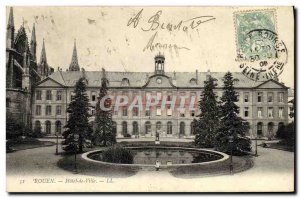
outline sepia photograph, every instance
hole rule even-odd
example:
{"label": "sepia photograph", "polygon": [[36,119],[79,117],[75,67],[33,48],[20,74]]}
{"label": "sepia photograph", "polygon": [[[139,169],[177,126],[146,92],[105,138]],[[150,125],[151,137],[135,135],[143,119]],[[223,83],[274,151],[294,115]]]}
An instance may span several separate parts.
{"label": "sepia photograph", "polygon": [[296,193],[295,157],[295,53],[295,8],[291,6],[246,7],[241,6],[71,6],[6,5],[5,35],[6,43],[6,67],[5,80],[6,110],[5,114],[6,130],[6,191],[10,193],[24,192],[49,193],[57,192],[169,193],[180,192],[203,193],[242,193],[273,192]]}

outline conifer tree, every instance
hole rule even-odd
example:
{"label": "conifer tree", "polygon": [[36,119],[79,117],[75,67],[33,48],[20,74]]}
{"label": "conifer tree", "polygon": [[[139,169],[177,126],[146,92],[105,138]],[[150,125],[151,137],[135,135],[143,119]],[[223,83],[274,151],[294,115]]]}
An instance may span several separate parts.
{"label": "conifer tree", "polygon": [[215,93],[214,92],[215,87],[217,86],[216,81],[216,79],[215,79],[210,76],[209,75],[209,79],[204,82],[204,90],[201,95],[201,99],[199,102],[199,107],[201,112],[199,116],[199,118],[196,122],[196,128],[195,144],[199,147],[213,147],[214,145],[215,135],[217,131],[218,125],[218,114],[219,116],[217,101],[217,97]]}
{"label": "conifer tree", "polygon": [[[116,143],[116,135],[113,130],[112,113],[111,106],[112,108],[112,103],[111,98],[107,97],[108,91],[108,81],[106,77],[105,71],[106,70],[102,69],[102,76],[100,92],[96,106],[96,110],[95,121],[96,128],[94,134],[94,140],[96,145],[101,145],[105,146],[110,145]],[[104,107],[104,108],[100,106],[102,101]]]}
{"label": "conifer tree", "polygon": [[[216,136],[216,140],[215,145],[216,149],[225,152],[230,152],[232,148],[233,154],[243,154],[245,151],[248,152],[251,150],[251,144],[250,139],[246,137],[246,134],[249,130],[249,123],[245,120],[238,116],[240,110],[236,103],[238,100],[238,93],[235,91],[234,82],[238,80],[233,78],[232,73],[227,72],[223,79],[224,85],[223,90],[223,94],[221,98],[220,111],[220,126],[218,132]],[[233,143],[229,144],[229,136],[233,136]]]}
{"label": "conifer tree", "polygon": [[68,144],[72,145],[72,144],[74,140],[74,136],[75,134],[79,135],[78,142],[78,151],[81,152],[83,151],[83,146],[85,139],[89,139],[91,134],[89,133],[90,129],[89,118],[90,117],[89,110],[89,101],[88,97],[86,93],[86,87],[85,80],[84,78],[80,78],[77,82],[75,86],[75,95],[73,99],[70,103],[67,109],[67,113],[69,114],[67,123],[65,126],[66,130],[63,134],[63,135],[65,139],[65,143]]}

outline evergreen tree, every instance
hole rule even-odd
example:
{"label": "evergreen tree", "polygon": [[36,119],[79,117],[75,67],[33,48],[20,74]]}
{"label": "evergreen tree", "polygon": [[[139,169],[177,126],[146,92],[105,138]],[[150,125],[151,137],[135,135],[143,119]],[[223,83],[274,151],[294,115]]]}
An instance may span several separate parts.
{"label": "evergreen tree", "polygon": [[[223,94],[221,98],[220,111],[220,126],[217,132],[215,145],[216,149],[225,152],[229,152],[232,148],[233,154],[242,154],[246,151],[251,151],[251,144],[250,139],[246,137],[246,133],[248,132],[249,128],[249,123],[245,121],[245,120],[238,116],[239,112],[239,107],[234,103],[238,102],[238,95],[234,87],[234,81],[238,80],[233,78],[232,73],[228,72],[224,75],[223,82],[224,80]],[[230,146],[229,140],[229,136],[233,136],[233,142]]]}
{"label": "evergreen tree", "polygon": [[219,111],[218,113],[217,97],[215,93],[213,92],[216,86],[217,86],[216,81],[216,79],[215,79],[210,76],[208,80],[204,82],[204,90],[201,95],[201,99],[199,102],[199,107],[201,112],[199,116],[199,118],[196,122],[196,128],[195,144],[200,147],[213,147],[214,145],[215,135],[217,131],[219,119],[218,117]]}
{"label": "evergreen tree", "polygon": [[78,148],[79,152],[83,152],[83,146],[85,139],[91,138],[90,137],[90,132],[89,116],[90,118],[89,109],[89,101],[88,97],[86,93],[86,87],[85,80],[84,78],[80,78],[77,82],[75,86],[75,94],[74,98],[70,103],[67,109],[67,113],[69,113],[69,117],[67,123],[65,127],[67,129],[63,134],[65,141],[66,144],[70,145],[68,148],[72,149],[72,144],[74,140],[74,136],[75,134],[79,135],[78,144]]}
{"label": "evergreen tree", "polygon": [[294,99],[293,99],[287,103],[291,103],[292,105],[293,112],[292,110],[289,115],[290,118],[294,118],[294,111],[295,107],[294,109],[294,102],[295,104]]}
{"label": "evergreen tree", "polygon": [[[108,87],[108,81],[105,74],[105,70],[103,68],[102,70],[102,78],[100,91],[96,107],[95,123],[96,127],[94,134],[94,140],[96,145],[100,145],[107,146],[108,144],[112,145],[112,144],[116,143],[116,135],[113,131],[112,114],[112,109],[111,111],[112,103],[111,99],[107,97]],[[105,100],[102,102],[105,108],[101,108],[101,100]]]}

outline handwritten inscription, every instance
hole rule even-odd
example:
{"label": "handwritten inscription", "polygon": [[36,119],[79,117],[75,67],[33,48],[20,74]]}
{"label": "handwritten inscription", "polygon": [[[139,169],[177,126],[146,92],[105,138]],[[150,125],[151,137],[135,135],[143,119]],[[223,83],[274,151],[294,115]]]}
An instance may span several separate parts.
{"label": "handwritten inscription", "polygon": [[181,49],[190,50],[189,48],[181,46],[177,46],[176,44],[163,44],[158,42],[154,43],[156,42],[154,41],[157,36],[158,32],[154,32],[156,33],[152,36],[151,37],[148,42],[146,46],[144,47],[143,51],[148,50],[152,51],[157,50],[164,50],[168,49],[173,50],[177,53],[179,52],[177,51]]}
{"label": "handwritten inscription", "polygon": [[[160,16],[161,18],[163,12],[160,10],[148,19],[147,24],[142,25],[141,29],[146,32],[149,31],[163,30],[172,31],[181,31],[186,32],[189,30],[193,30],[197,28],[202,24],[216,19],[215,17],[211,16],[200,16],[196,17],[186,20],[179,20],[177,23],[163,22],[160,21]],[[141,17],[143,10],[142,8],[135,17],[130,18],[127,24],[128,27],[132,24],[134,28],[138,27]]]}
{"label": "handwritten inscription", "polygon": [[189,50],[191,49],[185,46],[180,46],[174,43],[168,43],[156,41],[158,40],[158,33],[161,31],[176,32],[174,31],[181,32],[190,32],[194,30],[198,30],[199,26],[204,23],[212,21],[216,19],[214,16],[199,16],[195,17],[185,20],[179,20],[175,23],[167,22],[162,22],[161,19],[163,12],[162,10],[158,10],[154,15],[150,16],[146,23],[141,21],[142,16],[143,12],[142,8],[137,14],[129,19],[127,25],[128,27],[139,28],[144,32],[153,32],[155,33],[151,36],[143,50],[144,51],[148,50],[152,51],[157,50],[169,50],[174,51],[177,55],[179,50]]}

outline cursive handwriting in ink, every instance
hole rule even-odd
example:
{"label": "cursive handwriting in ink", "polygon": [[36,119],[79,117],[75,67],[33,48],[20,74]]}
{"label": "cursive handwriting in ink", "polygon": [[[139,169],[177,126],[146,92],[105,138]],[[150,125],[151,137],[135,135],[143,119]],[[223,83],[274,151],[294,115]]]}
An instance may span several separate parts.
{"label": "cursive handwriting in ink", "polygon": [[133,22],[133,27],[136,28],[139,23],[140,17],[141,19],[141,14],[143,10],[142,8],[135,17],[129,19],[129,20],[127,24],[127,26],[130,26]]}
{"label": "cursive handwriting in ink", "polygon": [[[160,20],[163,13],[162,10],[158,10],[155,14],[148,19],[146,23],[142,23],[141,25],[141,29],[146,32],[151,31],[161,30],[174,31],[176,30],[179,31],[187,32],[189,29],[192,30],[196,29],[200,25],[207,22],[212,21],[216,19],[214,16],[199,16],[186,20],[178,20],[180,21],[174,23],[168,22],[161,22]],[[143,10],[142,8],[137,14],[136,16],[130,18],[126,26],[130,26],[132,23],[134,28],[135,28],[139,25]]]}
{"label": "cursive handwriting in ink", "polygon": [[148,50],[153,51],[157,49],[160,50],[167,50],[165,49],[175,50],[176,53],[178,53],[178,50],[184,49],[185,50],[191,50],[188,48],[183,46],[179,46],[175,44],[163,44],[158,42],[154,43],[156,42],[154,41],[157,36],[158,32],[155,32],[155,34],[151,36],[147,44],[144,48],[143,51]]}

